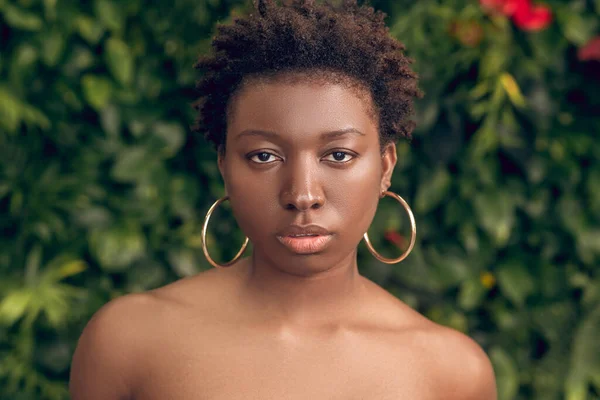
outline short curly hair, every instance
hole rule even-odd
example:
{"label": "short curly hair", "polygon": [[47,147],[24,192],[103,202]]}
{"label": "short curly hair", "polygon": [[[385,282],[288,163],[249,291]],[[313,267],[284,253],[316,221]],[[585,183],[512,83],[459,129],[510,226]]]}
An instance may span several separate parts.
{"label": "short curly hair", "polygon": [[225,154],[227,114],[235,92],[251,77],[272,78],[298,73],[302,75],[318,77],[337,75],[348,78],[368,90],[372,98],[379,130],[381,149],[387,144],[402,137],[410,139],[416,123],[408,119],[413,112],[413,98],[423,96],[417,85],[418,75],[409,68],[414,60],[404,55],[405,46],[389,35],[389,30],[384,21],[386,14],[366,5],[358,5],[357,1],[345,0],[338,6],[327,1],[319,4],[312,0],[292,0],[280,5],[273,0],[254,0],[255,12],[243,17],[235,18],[231,24],[219,24],[212,42],[214,53],[200,57],[194,67],[204,72],[196,87],[201,97],[192,106],[199,112],[192,131],[203,133],[207,141],[214,144],[218,152]]}

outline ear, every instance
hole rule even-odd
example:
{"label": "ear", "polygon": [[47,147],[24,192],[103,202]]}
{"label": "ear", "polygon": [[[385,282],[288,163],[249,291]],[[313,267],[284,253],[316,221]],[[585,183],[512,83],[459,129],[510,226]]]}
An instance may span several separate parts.
{"label": "ear", "polygon": [[225,176],[225,154],[222,152],[218,152],[218,168],[224,183],[225,192],[227,195],[227,186]]}
{"label": "ear", "polygon": [[396,146],[393,142],[386,145],[382,154],[381,158],[382,168],[382,172],[380,190],[380,198],[382,192],[387,191],[391,185],[391,180],[392,176],[397,160]]}
{"label": "ear", "polygon": [[221,153],[223,152],[218,152],[218,168],[223,179],[224,179],[224,155]]}

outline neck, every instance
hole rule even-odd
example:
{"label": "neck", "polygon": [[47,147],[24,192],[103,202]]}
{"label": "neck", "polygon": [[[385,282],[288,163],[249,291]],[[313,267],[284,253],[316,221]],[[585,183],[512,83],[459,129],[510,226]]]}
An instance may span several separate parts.
{"label": "neck", "polygon": [[271,260],[254,251],[250,258],[246,259],[244,301],[254,305],[266,318],[279,320],[281,323],[308,326],[341,323],[341,320],[348,319],[355,313],[364,295],[365,290],[363,277],[359,274],[356,261],[356,251],[330,267],[312,271],[301,276],[291,273],[280,268]]}

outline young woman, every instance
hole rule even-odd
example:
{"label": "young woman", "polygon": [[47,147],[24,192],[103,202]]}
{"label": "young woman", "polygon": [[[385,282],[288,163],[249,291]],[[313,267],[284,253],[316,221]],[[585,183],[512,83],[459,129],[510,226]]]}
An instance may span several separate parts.
{"label": "young woman", "polygon": [[[201,95],[197,128],[217,147],[219,168],[228,194],[208,211],[203,231],[204,237],[212,211],[223,201],[229,201],[238,224],[248,239],[235,259],[225,264],[215,263],[204,241],[204,252],[216,268],[146,293],[123,296],[105,305],[86,326],[73,359],[70,387],[73,400],[201,400],[264,400],[268,399],[313,400],[492,400],[496,398],[494,374],[487,356],[475,342],[462,334],[431,322],[358,273],[357,247],[372,223],[380,197],[389,196],[398,200],[399,212],[408,212],[414,227],[409,251],[394,260],[384,259],[370,246],[371,253],[384,262],[398,262],[407,255],[414,242],[415,228],[410,209],[398,195],[389,191],[396,159],[395,140],[411,135],[412,98],[420,96],[415,73],[411,71],[401,43],[390,37],[382,13],[347,0],[340,8],[304,0],[281,5],[266,0],[257,2],[255,13],[220,27],[213,42],[214,54],[202,58],[196,65],[205,72],[198,86]],[[249,239],[254,244],[251,256],[240,258]]]}

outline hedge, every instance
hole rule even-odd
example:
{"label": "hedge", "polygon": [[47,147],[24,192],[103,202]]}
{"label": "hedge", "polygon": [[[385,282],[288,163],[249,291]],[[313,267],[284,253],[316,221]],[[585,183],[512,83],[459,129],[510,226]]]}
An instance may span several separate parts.
{"label": "hedge", "polygon": [[[387,12],[390,33],[405,43],[426,95],[417,105],[417,130],[413,141],[398,143],[398,162],[391,189],[407,199],[416,214],[418,237],[413,254],[397,266],[376,261],[361,242],[358,259],[361,272],[436,322],[463,331],[479,342],[491,357],[496,372],[500,399],[600,399],[600,140],[600,0],[549,0],[543,4],[520,0],[374,0],[372,5]],[[202,253],[201,228],[208,207],[224,193],[214,150],[189,128],[193,120],[194,82],[199,78],[192,66],[198,55],[209,50],[214,25],[250,10],[250,1],[220,0],[157,2],[98,0],[87,2],[44,0],[0,0],[0,393],[0,399],[66,399],[70,360],[79,335],[92,314],[107,301],[123,294],[152,289],[211,268]],[[395,201],[383,198],[369,234],[375,248],[389,256],[399,253],[408,233],[408,221]],[[214,215],[207,243],[215,259],[230,259],[245,239],[225,206]]]}

